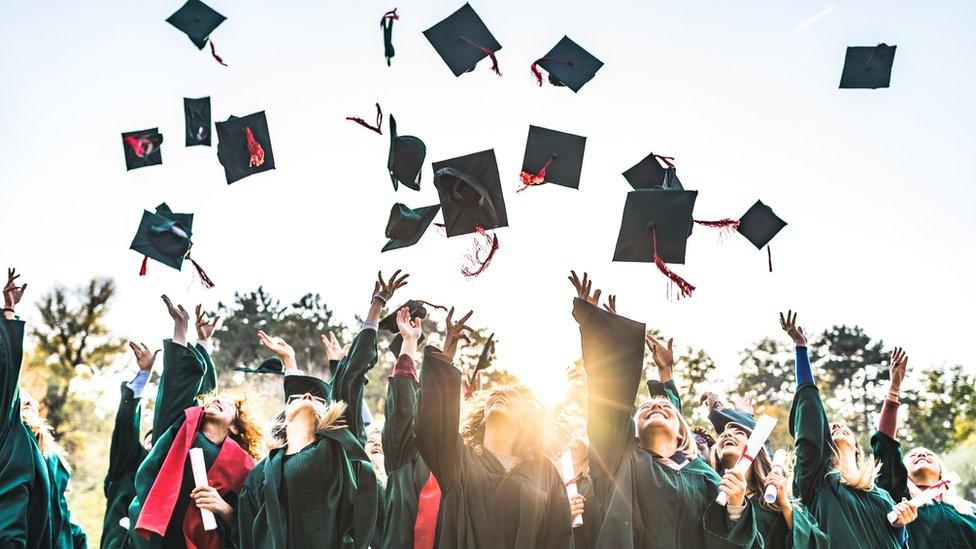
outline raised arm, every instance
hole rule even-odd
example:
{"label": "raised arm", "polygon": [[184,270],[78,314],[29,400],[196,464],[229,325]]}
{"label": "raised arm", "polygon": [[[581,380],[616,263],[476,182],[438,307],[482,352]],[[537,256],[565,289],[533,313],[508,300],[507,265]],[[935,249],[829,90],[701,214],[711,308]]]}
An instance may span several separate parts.
{"label": "raised arm", "polygon": [[388,473],[412,463],[417,454],[415,428],[419,384],[416,378],[416,369],[414,359],[418,342],[422,332],[420,319],[410,319],[409,308],[401,308],[397,314],[397,322],[403,342],[401,346],[400,354],[389,377],[385,407],[385,421],[382,433],[382,444],[385,457],[385,468]]}
{"label": "raised arm", "polygon": [[883,403],[878,430],[871,438],[872,451],[881,465],[876,481],[879,487],[887,491],[894,501],[898,502],[905,498],[909,498],[907,469],[904,464],[899,444],[896,438],[897,422],[897,415],[899,404],[900,387],[906,374],[908,362],[908,357],[901,348],[895,348],[890,359],[889,367],[890,379],[889,391]]}
{"label": "raised arm", "polygon": [[203,357],[206,370],[199,387],[198,394],[205,394],[216,390],[218,385],[216,368],[210,353],[210,345],[213,334],[221,317],[219,316],[209,316],[202,310],[202,306],[198,304],[195,309],[195,323],[197,335],[197,342],[194,347],[198,354]]}
{"label": "raised arm", "polygon": [[190,314],[180,305],[174,306],[165,294],[162,298],[174,323],[173,338],[163,341],[163,368],[159,381],[153,421],[153,439],[161,437],[167,428],[179,419],[185,409],[196,405],[196,399],[203,379],[207,372],[206,360],[195,348],[187,347],[186,336]]}
{"label": "raised arm", "polygon": [[19,378],[23,354],[23,341],[25,326],[23,321],[16,319],[15,310],[28,284],[17,286],[16,281],[19,276],[14,269],[8,269],[7,280],[3,288],[4,305],[2,318],[0,318],[0,404],[3,408],[0,417],[0,444],[4,441],[11,428],[20,423]]}
{"label": "raised arm", "polygon": [[158,350],[153,352],[147,346],[132,342],[128,343],[135,356],[139,370],[132,381],[121,383],[121,397],[111,438],[108,470],[104,484],[104,492],[108,499],[117,489],[116,483],[129,475],[134,475],[146,454],[140,439],[141,409],[140,403],[144,388],[149,380]]}
{"label": "raised arm", "polygon": [[[669,339],[666,346],[649,333],[645,335],[645,343],[652,354],[652,357],[658,370],[659,379],[662,383],[664,391],[668,399],[672,402],[679,412],[682,412],[682,402],[673,378],[673,367],[674,363],[673,350],[673,338]],[[614,300],[615,306],[615,296],[611,296]]]}

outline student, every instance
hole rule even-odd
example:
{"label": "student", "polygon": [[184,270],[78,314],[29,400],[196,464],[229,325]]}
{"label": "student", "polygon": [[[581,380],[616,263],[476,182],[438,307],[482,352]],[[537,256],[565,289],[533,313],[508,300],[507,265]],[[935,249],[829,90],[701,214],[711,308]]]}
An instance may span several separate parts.
{"label": "student", "polygon": [[388,381],[385,409],[385,421],[382,432],[382,447],[388,479],[386,487],[387,495],[384,508],[385,530],[382,547],[390,549],[432,549],[435,541],[441,496],[439,485],[417,450],[416,429],[417,402],[420,388],[414,358],[422,332],[420,319],[411,319],[409,308],[403,307],[397,313],[397,324],[401,338],[400,352]]}
{"label": "student", "polygon": [[[158,388],[153,423],[154,445],[136,473],[134,497],[129,507],[130,531],[128,543],[135,548],[216,548],[233,546],[237,538],[235,509],[244,480],[253,466],[260,433],[249,415],[243,398],[234,398],[216,393],[216,371],[206,347],[219,318],[208,320],[198,306],[196,317],[198,343],[194,346],[187,345],[186,336],[190,314],[181,306],[175,306],[165,294],[163,300],[174,323],[174,336],[163,344],[163,369]],[[189,456],[190,448],[203,449],[209,487],[195,487]],[[207,509],[216,516],[218,529],[205,531],[200,509]],[[202,405],[197,405],[198,395],[202,395]]]}
{"label": "student", "polygon": [[241,549],[306,549],[330,547],[367,548],[372,540],[379,507],[376,476],[365,449],[366,437],[362,409],[362,399],[367,374],[377,359],[377,326],[382,308],[409,277],[397,271],[387,282],[379,275],[366,319],[348,354],[341,359],[334,370],[331,386],[317,377],[302,374],[295,369],[294,350],[284,341],[259,332],[260,342],[283,361],[286,375],[284,381],[287,405],[272,427],[269,455],[257,465],[245,484],[239,516]]}
{"label": "student", "polygon": [[[877,468],[873,459],[866,457],[854,433],[842,423],[829,423],[811,369],[803,330],[796,325],[796,314],[790,312],[779,315],[782,328],[793,340],[796,346],[796,373],[797,387],[790,414],[791,433],[795,439],[794,491],[828,536],[832,545],[846,547],[901,548],[905,540],[905,526],[916,518],[918,512],[906,499],[896,504],[886,492],[874,484]],[[893,526],[887,519],[887,513],[893,509],[898,512],[898,520]]]}
{"label": "student", "polygon": [[121,383],[121,396],[111,440],[108,471],[105,478],[103,487],[106,503],[100,545],[101,549],[117,549],[125,546],[128,530],[128,508],[135,494],[135,476],[139,466],[148,453],[141,443],[140,436],[141,414],[141,399],[145,386],[149,380],[156,356],[159,351],[153,352],[147,346],[130,342],[129,345],[135,356],[139,371],[133,380]]}
{"label": "student", "polygon": [[[589,473],[589,466],[588,457],[589,445],[586,437],[585,426],[570,437],[570,442],[566,451],[570,452],[573,465],[573,476],[569,478],[563,477],[564,485],[575,484],[577,495],[570,497],[570,506],[571,520],[575,521],[577,517],[582,516],[582,524],[573,527],[574,549],[587,549],[596,547],[596,539],[600,529],[599,513],[592,480]],[[557,461],[562,456],[556,456]]]}
{"label": "student", "polygon": [[[940,458],[934,453],[922,447],[913,448],[902,460],[900,445],[896,437],[900,387],[907,371],[908,358],[902,349],[896,347],[890,360],[890,387],[882,408],[878,430],[872,437],[871,442],[874,455],[882,464],[877,484],[896,500],[913,496],[945,479],[949,475]],[[974,504],[959,496],[954,486],[948,492],[918,508],[918,518],[907,526],[909,547],[916,549],[976,548],[976,517]]]}
{"label": "student", "polygon": [[421,386],[416,423],[416,441],[420,454],[437,480],[442,493],[436,546],[443,548],[567,548],[573,545],[569,502],[561,477],[553,464],[543,456],[537,404],[525,390],[509,387],[500,387],[478,393],[468,402],[462,430],[461,413],[462,373],[451,364],[458,344],[471,329],[464,324],[472,316],[470,312],[454,324],[452,308],[448,313],[443,352],[432,346],[426,347],[420,377]]}
{"label": "student", "polygon": [[[645,325],[600,309],[597,305],[599,291],[591,293],[592,282],[585,273],[582,281],[573,272],[570,278],[577,291],[573,314],[580,326],[584,366],[588,383],[588,420],[590,469],[602,514],[602,523],[597,541],[597,547],[624,548],[703,548],[750,547],[756,536],[755,514],[747,496],[744,476],[730,471],[720,478],[698,453],[692,431],[662,386],[633,412],[643,367]],[[715,501],[720,491],[728,496],[728,505],[723,509]]]}
{"label": "student", "polygon": [[23,342],[25,323],[16,317],[15,309],[22,297],[27,284],[16,286],[16,280],[19,276],[14,269],[8,269],[7,280],[3,288],[4,305],[0,321],[0,410],[0,495],[0,547],[23,548],[29,549],[50,547],[53,542],[49,501],[51,486],[48,470],[35,438],[22,421],[19,382],[23,353]]}

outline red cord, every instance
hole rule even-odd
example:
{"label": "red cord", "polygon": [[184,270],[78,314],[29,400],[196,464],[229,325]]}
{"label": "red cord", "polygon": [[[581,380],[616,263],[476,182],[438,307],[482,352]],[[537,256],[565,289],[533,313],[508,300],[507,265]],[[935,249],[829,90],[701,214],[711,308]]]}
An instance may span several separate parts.
{"label": "red cord", "polygon": [[377,114],[376,115],[376,125],[375,127],[368,124],[364,119],[357,117],[346,117],[346,120],[352,121],[356,123],[381,135],[382,135],[382,121],[383,117],[380,105],[376,103]]}
{"label": "red cord", "polygon": [[260,144],[256,140],[250,127],[245,127],[247,144],[250,155],[249,167],[260,167],[264,162],[264,151]]}
{"label": "red cord", "polygon": [[475,42],[464,36],[459,36],[459,41],[478,48],[487,56],[491,58],[492,64],[491,70],[495,72],[497,75],[501,76],[501,74],[496,56],[494,51]]}

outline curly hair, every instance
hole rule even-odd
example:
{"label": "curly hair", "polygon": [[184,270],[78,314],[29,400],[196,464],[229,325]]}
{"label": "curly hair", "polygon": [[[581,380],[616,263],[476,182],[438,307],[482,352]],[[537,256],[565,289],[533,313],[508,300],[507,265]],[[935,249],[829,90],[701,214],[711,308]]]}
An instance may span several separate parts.
{"label": "curly hair", "polygon": [[208,393],[196,396],[198,403],[214,398],[220,398],[233,401],[237,412],[227,435],[233,440],[255,460],[260,460],[260,447],[263,435],[257,421],[252,417],[250,405],[245,394],[212,391]]}
{"label": "curly hair", "polygon": [[545,437],[542,432],[542,407],[527,388],[520,386],[506,385],[478,391],[463,403],[461,415],[460,433],[465,444],[472,447],[484,444],[486,418],[485,417],[485,406],[489,397],[498,393],[508,393],[522,400],[526,405],[528,412],[520,422],[521,426],[515,447],[515,457],[525,461],[533,460],[543,457],[546,452]]}

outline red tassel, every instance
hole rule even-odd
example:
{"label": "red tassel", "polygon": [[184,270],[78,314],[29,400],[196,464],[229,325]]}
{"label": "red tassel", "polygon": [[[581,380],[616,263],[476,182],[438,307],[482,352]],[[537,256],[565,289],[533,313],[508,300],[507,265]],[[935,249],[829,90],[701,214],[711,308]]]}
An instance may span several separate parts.
{"label": "red tassel", "polygon": [[377,102],[376,105],[377,112],[376,119],[376,127],[370,125],[361,118],[357,117],[346,117],[346,120],[352,121],[381,135],[383,134],[381,129],[383,116],[380,106]]}
{"label": "red tassel", "polygon": [[202,268],[195,260],[190,257],[187,257],[192,264],[195,268],[199,276],[200,276],[203,287],[209,289],[214,287],[215,285],[210,278]]}
{"label": "red tassel", "polygon": [[727,218],[713,221],[709,220],[693,220],[696,224],[711,228],[716,228],[720,230],[720,241],[733,232],[738,230],[741,221],[734,219]]}
{"label": "red tassel", "polygon": [[139,272],[139,276],[146,276],[147,272],[148,260],[148,256],[144,256],[144,259],[142,260],[141,267]]}
{"label": "red tassel", "polygon": [[531,64],[530,69],[533,75],[536,79],[539,86],[542,87],[543,83],[543,78],[538,66],[539,63],[547,60],[568,65],[573,65],[573,62],[569,61],[555,59],[547,56],[538,59]]}
{"label": "red tassel", "polygon": [[766,247],[767,251],[768,259],[768,264],[769,272],[772,273],[773,271],[772,261],[771,256],[771,249],[768,243]]}
{"label": "red tassel", "polygon": [[396,12],[397,12],[397,8],[394,9],[385,13],[381,19],[381,25],[385,23],[386,20],[398,20],[400,19]]}
{"label": "red tassel", "polygon": [[152,144],[150,140],[144,137],[124,136],[124,141],[133,151],[138,158],[144,158],[149,152]]}
{"label": "red tassel", "polygon": [[542,168],[534,174],[524,171],[521,172],[520,177],[523,187],[519,188],[516,192],[521,192],[531,186],[539,185],[544,183],[548,169],[554,159],[558,156],[556,153],[552,153]]}
{"label": "red tassel", "polygon": [[482,258],[485,248],[481,243],[476,240],[474,249],[472,253],[468,254],[467,259],[474,265],[462,265],[462,274],[467,278],[473,278],[478,276],[485,271],[499,248],[499,241],[496,235],[488,235],[486,231],[482,228],[478,226],[477,230],[478,234],[486,239],[489,250],[487,256]]}
{"label": "red tassel", "polygon": [[210,47],[212,56],[217,62],[224,66],[228,66],[216,52],[215,50],[215,46],[212,40],[208,40],[209,42]]}
{"label": "red tassel", "polygon": [[459,41],[478,48],[491,59],[492,63],[491,70],[501,77],[501,74],[496,56],[494,51],[475,42],[464,36],[459,36]]}
{"label": "red tassel", "polygon": [[659,271],[666,276],[677,286],[679,293],[679,297],[690,297],[696,288],[690,283],[674,272],[669,269],[664,261],[658,256],[656,248],[656,229],[652,229],[653,259]]}
{"label": "red tassel", "polygon": [[664,156],[659,155],[655,154],[654,157],[660,160],[665,163],[667,167],[671,168],[675,168],[674,162],[674,157]]}
{"label": "red tassel", "polygon": [[264,162],[264,156],[265,154],[262,147],[256,140],[250,127],[245,127],[247,144],[250,155],[249,167],[260,167]]}

